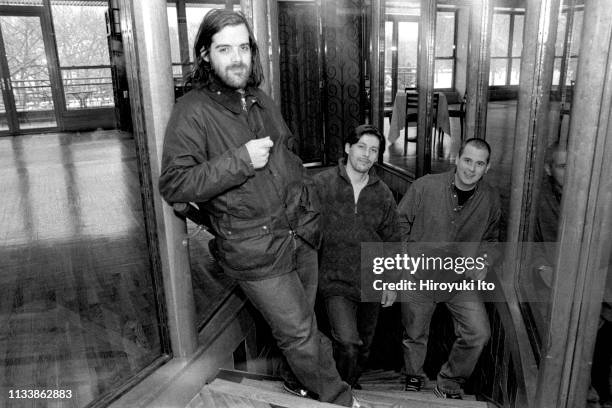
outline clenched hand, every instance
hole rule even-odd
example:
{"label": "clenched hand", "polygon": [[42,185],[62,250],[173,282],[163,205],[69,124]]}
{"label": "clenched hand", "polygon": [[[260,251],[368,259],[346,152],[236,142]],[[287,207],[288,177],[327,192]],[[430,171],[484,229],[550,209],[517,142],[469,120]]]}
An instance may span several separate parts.
{"label": "clenched hand", "polygon": [[274,144],[269,136],[264,138],[251,140],[245,144],[251,160],[251,162],[254,168],[257,169],[263,168],[267,164],[270,154],[270,150]]}

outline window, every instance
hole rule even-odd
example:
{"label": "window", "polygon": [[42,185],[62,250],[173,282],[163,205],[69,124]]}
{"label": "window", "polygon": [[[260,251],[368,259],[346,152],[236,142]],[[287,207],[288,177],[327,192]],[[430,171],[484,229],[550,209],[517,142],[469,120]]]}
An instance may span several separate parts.
{"label": "window", "polygon": [[491,55],[489,85],[500,86],[518,85],[520,72],[520,58],[522,50],[522,40],[524,20],[524,10],[501,11],[496,10],[493,17],[491,44]]}
{"label": "window", "polygon": [[114,101],[109,53],[107,39],[105,13],[108,6],[107,2],[98,1],[84,2],[78,5],[61,1],[51,1],[51,8],[66,107],[69,110],[109,107],[114,106]]}
{"label": "window", "polygon": [[456,56],[456,17],[457,11],[437,11],[436,29],[434,79],[434,88],[439,89],[454,89],[454,72]]}
{"label": "window", "polygon": [[[569,41],[567,51],[569,58],[568,64],[565,68],[565,81],[566,85],[570,85],[575,80],[580,43],[579,39],[582,28],[582,23],[584,11],[582,8],[576,10],[574,14],[571,35],[567,40]],[[560,80],[565,47],[565,39],[567,30],[568,14],[568,9],[564,8],[559,17],[555,49],[555,56],[552,86],[556,86],[560,85]]]}
{"label": "window", "polygon": [[[385,93],[384,100],[387,105],[392,104],[397,91],[402,91],[406,88],[417,88],[417,60],[419,21],[419,8],[403,9],[403,14],[390,14],[386,15],[385,30]],[[434,89],[450,89],[454,88],[456,52],[456,9],[443,8],[437,11],[435,50]]]}

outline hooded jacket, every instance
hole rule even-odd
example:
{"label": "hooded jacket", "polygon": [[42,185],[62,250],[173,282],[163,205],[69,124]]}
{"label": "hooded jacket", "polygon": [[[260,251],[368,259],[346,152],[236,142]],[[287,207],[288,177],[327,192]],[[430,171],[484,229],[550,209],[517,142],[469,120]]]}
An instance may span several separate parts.
{"label": "hooded jacket", "polygon": [[[192,90],[177,101],[168,124],[164,144],[159,188],[164,199],[170,203],[181,202],[195,202],[208,218],[215,238],[211,250],[226,273],[235,279],[246,280],[258,280],[290,272],[292,263],[293,241],[296,235],[314,247],[319,245],[318,213],[311,200],[306,173],[299,158],[290,151],[292,136],[278,109],[270,98],[258,88],[248,87],[243,94],[215,82],[204,87]],[[250,140],[268,136],[274,143],[265,168],[255,170],[245,145]]]}

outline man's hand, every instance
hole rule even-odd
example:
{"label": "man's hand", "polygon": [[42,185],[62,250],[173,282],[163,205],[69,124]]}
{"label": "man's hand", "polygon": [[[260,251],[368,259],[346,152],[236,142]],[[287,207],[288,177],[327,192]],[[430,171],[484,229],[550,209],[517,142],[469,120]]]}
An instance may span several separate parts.
{"label": "man's hand", "polygon": [[251,140],[245,144],[251,160],[254,169],[259,169],[264,167],[267,163],[269,158],[270,150],[274,144],[269,136],[264,138]]}
{"label": "man's hand", "polygon": [[388,307],[392,305],[396,299],[397,295],[397,291],[388,290],[384,290],[382,294],[381,303],[382,307]]}

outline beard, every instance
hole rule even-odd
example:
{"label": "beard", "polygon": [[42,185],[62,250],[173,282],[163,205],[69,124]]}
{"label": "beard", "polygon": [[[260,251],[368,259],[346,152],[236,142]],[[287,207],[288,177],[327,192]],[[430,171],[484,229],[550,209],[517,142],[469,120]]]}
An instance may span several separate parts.
{"label": "beard", "polygon": [[241,89],[245,88],[251,75],[252,68],[249,60],[249,64],[239,63],[225,66],[221,66],[213,61],[211,60],[212,73],[224,84],[228,87],[234,89]]}

